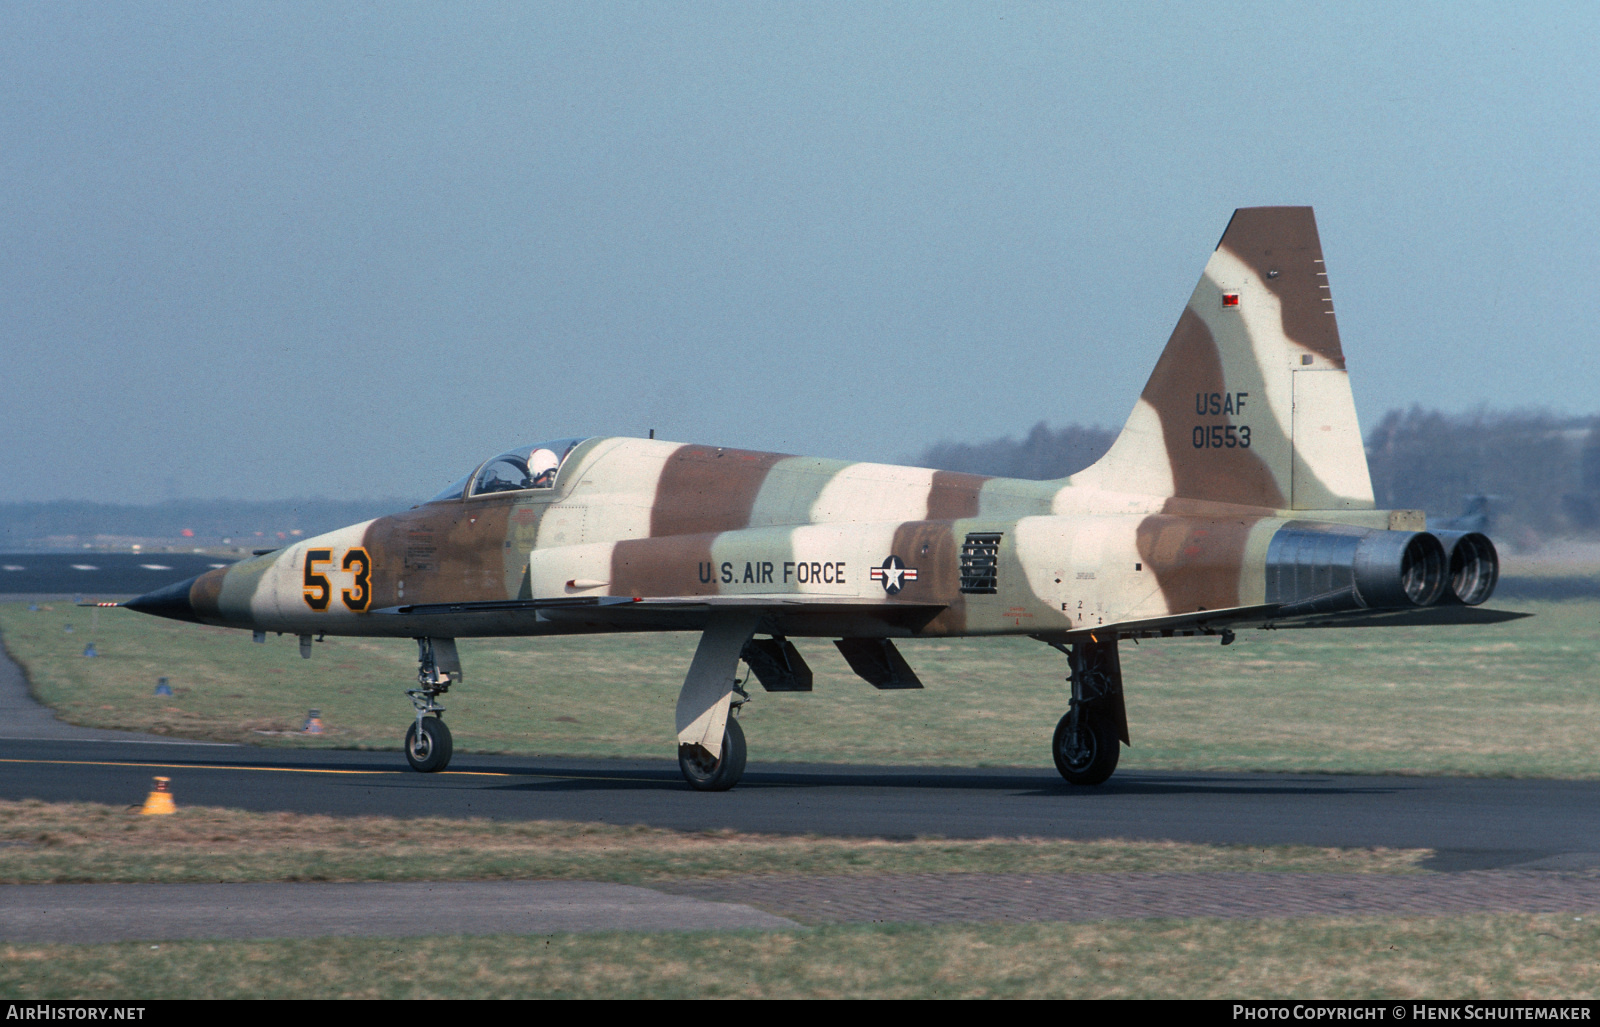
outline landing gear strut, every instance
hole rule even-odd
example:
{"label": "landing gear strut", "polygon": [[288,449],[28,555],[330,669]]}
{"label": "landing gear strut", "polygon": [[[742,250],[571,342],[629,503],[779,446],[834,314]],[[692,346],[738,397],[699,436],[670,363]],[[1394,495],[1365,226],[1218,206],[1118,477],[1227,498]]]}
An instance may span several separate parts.
{"label": "landing gear strut", "polygon": [[[690,788],[702,791],[725,791],[737,784],[745,769],[746,749],[744,734],[733,714],[748,696],[735,677],[741,655],[759,622],[759,617],[740,610],[709,616],[680,694],[675,711],[680,769]],[[741,701],[732,701],[736,693]]]}
{"label": "landing gear strut", "polygon": [[1103,642],[1081,642],[1068,646],[1058,643],[1050,643],[1069,657],[1072,697],[1068,712],[1061,719],[1054,734],[1052,752],[1056,768],[1070,784],[1098,785],[1109,778],[1117,767],[1121,744],[1129,741],[1122,695],[1122,684],[1116,640]]}
{"label": "landing gear strut", "polygon": [[406,732],[404,749],[409,765],[418,772],[439,772],[447,767],[453,752],[452,735],[442,719],[445,708],[437,704],[437,697],[447,692],[452,682],[462,676],[454,639],[416,638],[419,648],[418,688],[406,691],[416,711],[416,721]]}

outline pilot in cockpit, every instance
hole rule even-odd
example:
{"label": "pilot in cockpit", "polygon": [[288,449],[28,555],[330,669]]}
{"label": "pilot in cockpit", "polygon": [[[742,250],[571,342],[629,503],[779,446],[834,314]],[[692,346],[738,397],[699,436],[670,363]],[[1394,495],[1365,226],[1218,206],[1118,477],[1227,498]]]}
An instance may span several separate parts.
{"label": "pilot in cockpit", "polygon": [[545,448],[539,448],[532,451],[527,461],[528,475],[527,488],[552,488],[560,461],[554,452]]}

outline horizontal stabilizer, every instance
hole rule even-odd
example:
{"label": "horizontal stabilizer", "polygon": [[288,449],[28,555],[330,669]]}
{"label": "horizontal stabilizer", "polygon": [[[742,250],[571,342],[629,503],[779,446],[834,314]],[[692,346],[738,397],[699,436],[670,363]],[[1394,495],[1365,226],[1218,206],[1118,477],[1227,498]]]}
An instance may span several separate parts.
{"label": "horizontal stabilizer", "polygon": [[1450,605],[1409,609],[1357,611],[1274,621],[1270,626],[1276,629],[1350,627],[1402,627],[1464,625],[1482,625],[1502,623],[1534,616],[1529,613]]}
{"label": "horizontal stabilizer", "polygon": [[1040,633],[1032,636],[1042,641],[1067,643],[1105,640],[1111,638],[1143,638],[1223,634],[1224,630],[1258,627],[1276,629],[1343,627],[1402,627],[1497,624],[1533,616],[1527,613],[1455,605],[1402,609],[1357,610],[1336,613],[1282,616],[1283,606],[1275,604],[1197,612],[1108,624],[1094,628]]}

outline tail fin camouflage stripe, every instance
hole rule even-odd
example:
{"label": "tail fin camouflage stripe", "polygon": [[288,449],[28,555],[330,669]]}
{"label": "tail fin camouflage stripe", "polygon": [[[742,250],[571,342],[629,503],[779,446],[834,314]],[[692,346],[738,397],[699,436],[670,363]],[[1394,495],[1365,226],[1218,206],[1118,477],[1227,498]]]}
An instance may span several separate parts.
{"label": "tail fin camouflage stripe", "polygon": [[1264,287],[1278,299],[1283,333],[1288,339],[1327,361],[1332,366],[1343,371],[1345,364],[1319,237],[1311,207],[1269,207],[1237,209],[1219,244],[1244,265],[1251,280],[1257,287]]}
{"label": "tail fin camouflage stripe", "polygon": [[1334,316],[1315,222],[1310,207],[1242,208],[1235,215],[1207,266],[1125,428],[1104,459],[1070,480],[1074,484],[1109,490],[1276,509],[1372,509],[1372,490]]}

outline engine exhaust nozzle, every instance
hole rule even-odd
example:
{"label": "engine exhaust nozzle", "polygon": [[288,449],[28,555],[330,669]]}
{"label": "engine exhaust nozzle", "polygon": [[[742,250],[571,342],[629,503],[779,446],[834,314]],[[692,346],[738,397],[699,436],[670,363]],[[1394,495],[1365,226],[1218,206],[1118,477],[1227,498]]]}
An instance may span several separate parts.
{"label": "engine exhaust nozzle", "polygon": [[1426,532],[1389,531],[1338,524],[1290,522],[1277,531],[1269,544],[1266,566],[1266,601],[1282,605],[1279,613],[1285,616],[1341,612],[1365,609],[1399,609],[1429,606],[1440,600],[1446,589],[1448,562],[1442,540]]}
{"label": "engine exhaust nozzle", "polygon": [[1440,539],[1448,560],[1448,587],[1441,601],[1472,606],[1478,605],[1490,598],[1497,584],[1499,567],[1498,554],[1491,540],[1484,534],[1477,532],[1434,531],[1429,533]]}

